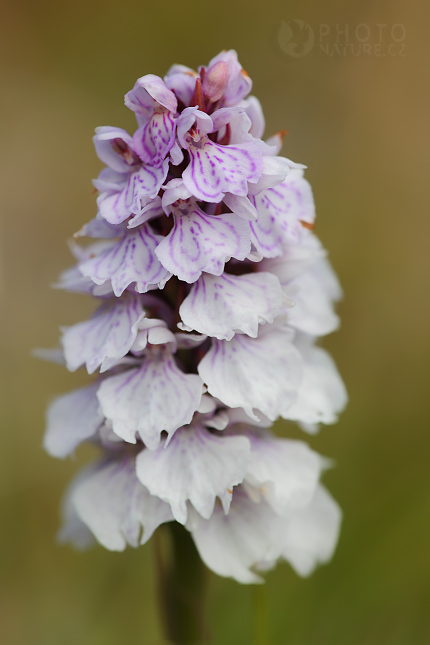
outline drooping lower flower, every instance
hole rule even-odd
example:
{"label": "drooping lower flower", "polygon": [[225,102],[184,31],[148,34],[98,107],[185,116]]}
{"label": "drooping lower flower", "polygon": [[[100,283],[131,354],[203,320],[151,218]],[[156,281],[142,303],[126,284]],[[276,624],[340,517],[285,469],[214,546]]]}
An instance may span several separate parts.
{"label": "drooping lower flower", "polygon": [[99,304],[90,320],[63,329],[62,350],[66,367],[72,371],[84,366],[94,377],[88,386],[57,398],[49,408],[44,446],[51,455],[64,459],[86,441],[99,446],[101,460],[78,475],[66,495],[61,539],[83,546],[94,538],[111,551],[145,543],[161,523],[178,522],[188,529],[204,562],[217,573],[245,583],[260,581],[260,574],[284,558],[301,575],[308,575],[318,563],[327,562],[336,546],[341,511],[319,480],[328,463],[302,442],[278,438],[268,429],[278,417],[296,422],[305,432],[316,432],[320,423],[334,423],[346,402],[346,390],[332,360],[317,340],[339,326],[332,304],[341,297],[340,286],[313,231],[315,211],[312,193],[301,166],[279,155],[282,132],[263,142],[264,118],[259,101],[249,93],[253,84],[232,50],[223,52],[197,71],[175,64],[163,79],[152,75],[142,76],[126,96],[125,103],[136,115],[138,127],[133,135],[114,127],[98,128],[94,140],[97,153],[106,166],[94,183],[99,192],[97,215],[74,236],[94,239],[88,246],[72,245],[77,265],[63,273],[57,287],[93,296]]}

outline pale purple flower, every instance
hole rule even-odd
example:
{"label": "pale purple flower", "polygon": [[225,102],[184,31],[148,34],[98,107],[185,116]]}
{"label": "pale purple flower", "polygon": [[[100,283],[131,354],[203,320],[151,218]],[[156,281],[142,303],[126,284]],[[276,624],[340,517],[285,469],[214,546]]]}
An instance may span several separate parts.
{"label": "pale purple flower", "polygon": [[61,275],[57,287],[94,296],[99,303],[91,319],[62,329],[63,362],[71,372],[84,366],[94,379],[88,386],[56,398],[48,409],[44,446],[51,455],[62,458],[73,453],[83,441],[99,446],[102,458],[72,481],[64,506],[64,524],[59,537],[83,547],[93,538],[114,551],[145,543],[160,524],[177,520],[190,531],[203,561],[217,573],[247,583],[260,581],[259,573],[284,558],[301,575],[308,575],[318,563],[327,562],[336,546],[341,510],[318,481],[328,463],[302,442],[278,438],[268,428],[279,417],[296,422],[305,432],[317,432],[320,423],[333,424],[346,403],[346,390],[330,355],[318,345],[318,338],[338,328],[339,320],[332,307],[341,296],[340,285],[313,230],[315,215],[313,196],[301,165],[280,156],[282,132],[262,141],[265,123],[260,101],[250,94],[252,83],[233,51],[223,52],[197,71],[175,64],[163,79],[153,75],[142,76],[125,98],[126,106],[136,114],[137,128],[133,135],[114,127],[98,128],[93,142],[104,167],[96,181],[98,213],[74,235],[93,239],[88,246],[70,245],[78,264]]}

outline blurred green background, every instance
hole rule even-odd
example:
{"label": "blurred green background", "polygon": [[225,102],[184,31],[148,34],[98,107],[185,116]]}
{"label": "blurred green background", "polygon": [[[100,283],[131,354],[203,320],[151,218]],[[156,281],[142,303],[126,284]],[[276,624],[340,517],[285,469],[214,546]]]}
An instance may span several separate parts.
{"label": "blurred green background", "polygon": [[[100,169],[90,138],[97,124],[133,128],[134,118],[121,101],[137,77],[151,72],[162,76],[174,61],[194,67],[206,63],[223,48],[236,48],[266,112],[267,136],[280,129],[288,129],[283,154],[307,165],[318,209],[317,233],[328,248],[346,294],[340,308],[343,328],[325,341],[337,362],[350,393],[350,403],[337,426],[324,428],[309,444],[338,463],[324,480],[345,511],[340,542],[333,561],[306,580],[299,579],[285,563],[266,576],[271,642],[292,645],[422,645],[430,643],[430,560],[429,311],[428,296],[430,222],[428,213],[430,6],[426,1],[289,1],[188,3],[83,0],[69,2],[18,0],[2,5],[0,31],[1,114],[0,229],[1,302],[0,597],[0,641],[8,645],[106,645],[162,642],[155,599],[152,545],[114,555],[98,547],[84,554],[56,545],[60,499],[70,477],[92,454],[82,449],[75,461],[57,462],[41,450],[46,405],[53,396],[86,382],[86,377],[30,358],[31,348],[56,345],[59,325],[83,320],[93,307],[84,297],[53,291],[48,286],[71,261],[65,240],[96,212],[90,181]],[[215,642],[230,645],[254,642],[254,589],[210,575],[208,608]],[[306,55],[292,57],[285,24],[294,19],[304,20],[314,30],[315,44]],[[279,423],[278,432],[301,437],[296,429]],[[304,31],[301,52],[311,43]]]}

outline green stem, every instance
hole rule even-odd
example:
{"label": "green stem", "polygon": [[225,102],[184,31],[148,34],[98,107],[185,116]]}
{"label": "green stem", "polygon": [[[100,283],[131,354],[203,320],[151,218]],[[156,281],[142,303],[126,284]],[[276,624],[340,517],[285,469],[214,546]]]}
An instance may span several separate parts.
{"label": "green stem", "polygon": [[161,527],[165,532],[158,530],[155,539],[156,557],[158,568],[158,582],[159,600],[163,627],[166,637],[169,641],[178,645],[207,642],[208,638],[204,613],[205,570],[189,532],[176,522],[171,522]]}
{"label": "green stem", "polygon": [[269,645],[269,635],[268,614],[267,607],[266,584],[258,584],[254,586],[254,598],[256,645]]}

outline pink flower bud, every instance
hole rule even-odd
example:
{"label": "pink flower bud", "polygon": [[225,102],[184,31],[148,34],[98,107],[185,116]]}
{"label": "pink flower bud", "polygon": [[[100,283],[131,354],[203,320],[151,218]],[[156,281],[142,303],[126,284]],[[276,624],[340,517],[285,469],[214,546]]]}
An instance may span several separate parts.
{"label": "pink flower bud", "polygon": [[219,100],[222,96],[227,85],[229,77],[229,72],[227,63],[223,61],[219,61],[210,67],[206,72],[202,86],[205,97],[207,101],[213,103]]}

